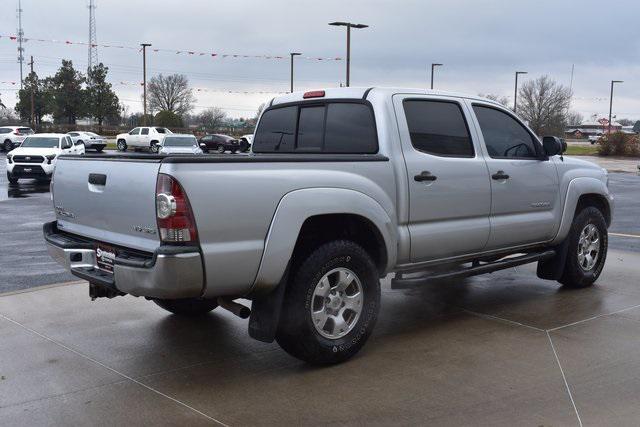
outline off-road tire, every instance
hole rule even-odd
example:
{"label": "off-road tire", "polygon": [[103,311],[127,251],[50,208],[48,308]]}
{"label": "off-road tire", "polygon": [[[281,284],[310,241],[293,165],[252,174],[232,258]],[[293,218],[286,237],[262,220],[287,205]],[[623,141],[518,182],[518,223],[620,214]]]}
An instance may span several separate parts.
{"label": "off-road tire", "polygon": [[[575,216],[567,238],[568,242],[566,262],[564,267],[563,274],[558,281],[568,288],[584,288],[590,286],[597,280],[601,273],[605,264],[608,246],[608,238],[606,221],[601,211],[594,207],[590,206],[583,209]],[[580,235],[584,228],[589,224],[593,224],[596,228],[599,234],[600,246],[598,257],[594,266],[587,271],[579,265],[578,254]]]}
{"label": "off-road tire", "polygon": [[186,298],[184,299],[153,299],[154,303],[166,310],[174,314],[182,316],[199,316],[204,315],[215,309],[218,305],[216,299]]}
{"label": "off-road tire", "polygon": [[[294,256],[292,269],[285,293],[279,325],[276,337],[278,344],[289,354],[310,364],[325,365],[340,363],[354,356],[364,345],[372,331],[376,322],[380,304],[380,289],[378,271],[371,257],[362,247],[351,241],[345,240],[337,240],[322,245],[298,259]],[[315,287],[327,272],[340,267],[346,268],[355,273],[362,285],[363,303],[360,315],[352,329],[343,337],[336,339],[326,338],[317,331],[311,318],[311,307]]]}

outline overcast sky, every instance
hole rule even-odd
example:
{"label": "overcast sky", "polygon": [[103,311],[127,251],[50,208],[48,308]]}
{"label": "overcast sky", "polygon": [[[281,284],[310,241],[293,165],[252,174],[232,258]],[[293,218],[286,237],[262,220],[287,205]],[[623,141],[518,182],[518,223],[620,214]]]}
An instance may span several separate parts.
{"label": "overcast sky", "polygon": [[[428,84],[430,63],[438,62],[445,64],[436,73],[436,88],[474,94],[491,93],[513,97],[513,74],[516,69],[530,72],[523,80],[547,74],[564,85],[570,85],[572,63],[575,67],[573,83],[574,109],[586,116],[608,114],[610,79],[625,80],[616,89],[613,114],[640,120],[640,2],[632,0],[605,1],[581,0],[500,1],[496,0],[331,0],[313,1],[183,0],[179,1],[97,0],[97,43],[135,46],[142,42],[153,43],[154,48],[257,55],[286,55],[292,50],[316,57],[345,57],[345,29],[326,25],[335,20],[367,23],[371,28],[352,31],[352,86],[397,86],[424,87]],[[289,86],[289,60],[237,59],[150,51],[148,58],[148,75],[177,72],[187,75],[192,86],[202,89],[244,91],[287,91]],[[22,0],[24,37],[87,42],[88,37],[88,12],[86,0]],[[77,68],[86,69],[87,47],[30,41],[25,44],[25,57],[34,56],[36,70],[41,77],[54,73],[62,58],[72,59]],[[345,61],[314,61],[299,59],[296,63],[296,89],[303,90],[339,85],[344,79]],[[141,55],[137,50],[100,48],[99,60],[110,67],[110,82],[141,82]],[[258,105],[274,95],[205,93],[196,91],[198,109],[219,105],[234,117],[253,115]],[[3,37],[0,41],[0,81],[19,81],[19,67],[16,61],[16,43]],[[17,0],[2,0],[3,12],[0,16],[0,35],[15,35],[17,26],[15,11]],[[132,111],[142,111],[140,87],[115,84],[114,89]],[[0,82],[0,97],[9,107],[15,103],[15,87]]]}

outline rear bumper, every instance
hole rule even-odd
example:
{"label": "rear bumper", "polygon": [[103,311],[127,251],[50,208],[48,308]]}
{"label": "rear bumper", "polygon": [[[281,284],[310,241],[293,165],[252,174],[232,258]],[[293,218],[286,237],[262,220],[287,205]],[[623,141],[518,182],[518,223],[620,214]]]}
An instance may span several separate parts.
{"label": "rear bumper", "polygon": [[204,285],[204,276],[201,256],[198,247],[161,246],[152,254],[129,253],[125,250],[119,251],[114,262],[113,275],[98,269],[94,246],[96,242],[58,230],[56,221],[43,224],[43,231],[48,250],[51,256],[73,274],[94,284],[127,294],[152,298],[174,299],[202,296]]}

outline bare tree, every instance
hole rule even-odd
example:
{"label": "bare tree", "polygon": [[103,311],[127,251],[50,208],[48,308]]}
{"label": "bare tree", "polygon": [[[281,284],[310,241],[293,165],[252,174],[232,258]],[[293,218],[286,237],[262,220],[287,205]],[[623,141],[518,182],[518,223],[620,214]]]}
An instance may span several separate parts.
{"label": "bare tree", "polygon": [[623,119],[618,119],[616,120],[620,125],[625,126],[633,126],[635,122],[635,121],[625,118],[621,118]]}
{"label": "bare tree", "polygon": [[584,120],[584,119],[583,115],[578,112],[574,111],[569,111],[566,116],[566,124],[569,126],[577,126],[581,125]]}
{"label": "bare tree", "polygon": [[160,74],[151,78],[148,84],[148,89],[149,105],[150,111],[157,111],[166,110],[181,116],[192,110],[195,102],[195,98],[189,85],[186,75],[174,74],[166,76]]}
{"label": "bare tree", "polygon": [[518,113],[523,119],[527,121],[532,130],[539,135],[563,135],[567,122],[567,114],[569,110],[571,98],[571,91],[566,87],[554,81],[546,75],[534,80],[529,81],[523,84],[518,93]]}
{"label": "bare tree", "polygon": [[503,105],[504,106],[508,107],[510,103],[508,97],[500,95],[492,94],[484,94],[480,93],[479,96],[480,96],[499,103]]}
{"label": "bare tree", "polygon": [[198,123],[203,126],[207,129],[214,130],[218,128],[222,125],[225,120],[227,115],[221,108],[216,107],[212,107],[204,110],[198,116]]}

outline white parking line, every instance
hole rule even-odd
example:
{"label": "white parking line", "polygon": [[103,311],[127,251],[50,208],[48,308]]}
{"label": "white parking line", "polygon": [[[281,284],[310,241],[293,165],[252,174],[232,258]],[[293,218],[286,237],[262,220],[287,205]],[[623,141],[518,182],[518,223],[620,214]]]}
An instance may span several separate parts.
{"label": "white parking line", "polygon": [[611,236],[621,237],[636,238],[640,238],[640,235],[631,234],[619,233],[613,233],[609,232],[611,233],[607,233]]}
{"label": "white parking line", "polygon": [[108,370],[134,383],[176,403],[222,426],[226,426],[228,425],[192,407],[185,403],[162,392],[115,369],[91,357],[69,347],[62,343],[34,330],[0,313],[0,318],[12,323],[58,346]]}

